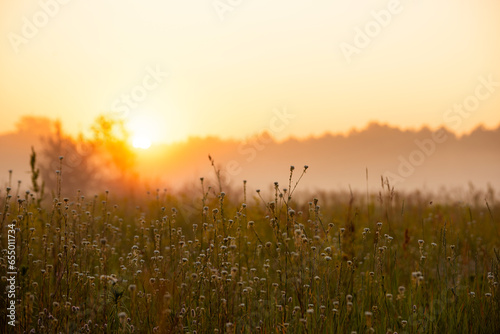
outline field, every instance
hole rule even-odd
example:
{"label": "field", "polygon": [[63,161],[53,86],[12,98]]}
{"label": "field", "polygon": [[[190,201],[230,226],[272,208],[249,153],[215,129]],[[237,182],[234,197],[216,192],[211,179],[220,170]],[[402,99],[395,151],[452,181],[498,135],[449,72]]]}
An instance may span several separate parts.
{"label": "field", "polygon": [[[175,194],[160,190],[128,196],[104,191],[98,195],[81,194],[75,189],[65,189],[64,177],[58,180],[58,188],[40,202],[40,189],[24,192],[14,187],[2,189],[0,203],[2,255],[2,289],[8,289],[9,251],[15,254],[16,327],[9,326],[6,307],[0,310],[0,333],[380,333],[500,333],[500,297],[498,289],[500,204],[493,191],[471,193],[468,201],[458,202],[443,196],[436,198],[419,192],[400,194],[382,179],[380,192],[365,194],[356,193],[306,194],[297,185],[307,168],[291,168],[288,185],[275,184],[262,190],[251,190],[245,182],[225,188],[217,178],[200,180],[198,188]],[[15,235],[15,246],[9,247],[9,234]],[[1,305],[8,305],[7,294],[1,294]],[[60,197],[64,190],[73,194],[68,198]]]}

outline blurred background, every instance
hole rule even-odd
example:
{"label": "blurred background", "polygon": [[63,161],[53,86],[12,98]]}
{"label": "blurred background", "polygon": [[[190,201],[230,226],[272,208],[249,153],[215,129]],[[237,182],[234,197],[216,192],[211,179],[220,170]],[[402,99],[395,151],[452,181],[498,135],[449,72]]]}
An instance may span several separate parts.
{"label": "blurred background", "polygon": [[310,166],[300,185],[306,189],[379,191],[382,179],[398,189],[437,191],[441,189],[500,188],[500,149],[500,46],[498,42],[500,3],[494,0],[470,1],[331,1],[311,2],[295,0],[189,1],[101,1],[55,0],[25,1],[4,0],[0,4],[0,154],[0,183],[30,187],[32,146],[37,155],[37,165],[49,189],[53,189],[61,155],[65,189],[70,192],[77,188],[88,192],[108,189],[181,189],[213,174],[208,155],[214,159],[227,185],[238,185],[246,179],[253,188],[264,188],[276,181],[287,183],[289,166]]}

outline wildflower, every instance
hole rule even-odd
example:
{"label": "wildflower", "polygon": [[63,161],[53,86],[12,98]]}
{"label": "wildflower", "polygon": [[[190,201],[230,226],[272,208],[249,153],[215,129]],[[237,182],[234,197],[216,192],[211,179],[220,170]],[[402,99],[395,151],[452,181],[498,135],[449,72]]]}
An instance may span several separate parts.
{"label": "wildflower", "polygon": [[370,328],[372,325],[372,314],[373,316],[372,312],[366,311],[365,314],[366,322],[366,326]]}
{"label": "wildflower", "polygon": [[116,275],[112,274],[114,275],[111,275],[107,277],[108,279],[108,283],[112,284],[113,285],[117,283],[118,279],[117,280]]}
{"label": "wildflower", "polygon": [[124,312],[120,312],[119,314],[118,312],[118,317],[120,321],[121,324],[122,322],[122,325],[125,321],[127,317],[127,314]]}
{"label": "wildflower", "polygon": [[405,297],[405,288],[404,286],[400,286],[398,289],[399,295],[398,293],[397,300],[399,300],[404,299]]}

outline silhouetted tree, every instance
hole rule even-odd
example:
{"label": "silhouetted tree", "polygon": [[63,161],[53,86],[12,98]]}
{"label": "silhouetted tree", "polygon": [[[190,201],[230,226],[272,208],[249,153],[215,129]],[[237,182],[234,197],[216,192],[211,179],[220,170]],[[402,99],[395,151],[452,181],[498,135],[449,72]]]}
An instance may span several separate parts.
{"label": "silhouetted tree", "polygon": [[91,128],[93,134],[92,141],[96,149],[100,155],[100,165],[109,169],[116,178],[126,178],[133,174],[133,169],[135,161],[135,156],[128,143],[130,135],[126,129],[122,120],[105,115],[100,115],[94,122]]}
{"label": "silhouetted tree", "polygon": [[45,138],[43,154],[44,162],[40,169],[40,173],[48,188],[56,195],[59,187],[58,177],[62,180],[63,193],[69,195],[78,189],[87,194],[91,191],[96,192],[107,190],[123,190],[136,181],[137,176],[134,170],[134,155],[128,143],[129,135],[122,121],[101,114],[94,122],[91,127],[92,136],[85,139],[81,133],[76,139],[63,132],[61,123],[57,121],[53,124],[53,130],[50,136]]}
{"label": "silhouetted tree", "polygon": [[[97,170],[93,161],[95,149],[93,144],[87,141],[80,135],[78,139],[74,139],[70,136],[63,133],[61,122],[55,121],[53,133],[44,139],[44,149],[42,153],[44,162],[40,167],[40,173],[47,187],[55,194],[58,187],[58,177],[62,183],[63,194],[72,195],[79,189],[83,192],[87,192],[94,189],[99,177]],[[59,157],[63,157],[62,161]]]}

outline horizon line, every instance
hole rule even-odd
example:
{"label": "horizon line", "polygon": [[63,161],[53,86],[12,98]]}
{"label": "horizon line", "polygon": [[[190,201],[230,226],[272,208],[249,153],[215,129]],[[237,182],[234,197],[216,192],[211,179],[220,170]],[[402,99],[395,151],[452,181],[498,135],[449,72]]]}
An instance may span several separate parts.
{"label": "horizon line", "polygon": [[[279,139],[267,130],[257,131],[241,137],[225,136],[218,134],[214,134],[196,135],[190,134],[181,140],[165,141],[160,140],[153,144],[153,146],[166,145],[170,145],[184,143],[195,140],[218,139],[224,141],[242,141],[261,136],[266,135],[273,139],[276,143],[281,143],[292,140],[300,141],[304,141],[323,138],[328,136],[337,137],[349,137],[356,134],[365,132],[374,126],[396,130],[403,132],[411,132],[415,133],[427,130],[433,132],[440,130],[444,130],[458,138],[468,136],[477,131],[483,129],[487,131],[495,131],[500,129],[500,121],[497,125],[491,126],[487,126],[484,122],[479,123],[470,130],[461,132],[452,129],[443,124],[433,127],[428,124],[424,124],[413,126],[403,126],[375,120],[369,120],[362,127],[352,126],[344,131],[325,131],[319,134],[312,133],[300,136],[292,135]],[[45,116],[27,114],[19,116],[18,121],[14,123],[14,130],[0,132],[0,136],[16,134],[21,131],[20,125],[22,124],[23,119],[36,119],[49,121],[55,123],[59,121],[64,131],[64,122],[59,118],[52,118]],[[77,134],[64,133],[77,137],[85,132],[80,130]]]}

